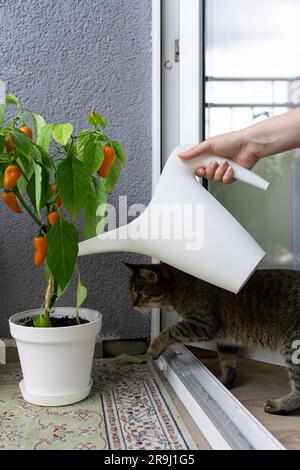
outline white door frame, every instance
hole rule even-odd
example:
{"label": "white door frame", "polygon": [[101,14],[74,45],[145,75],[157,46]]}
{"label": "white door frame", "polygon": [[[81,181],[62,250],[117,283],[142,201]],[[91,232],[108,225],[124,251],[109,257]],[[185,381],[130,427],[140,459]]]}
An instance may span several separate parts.
{"label": "white door frame", "polygon": [[[161,173],[162,163],[161,125],[162,121],[161,116],[161,59],[162,58],[161,49],[162,40],[161,35],[162,30],[161,25],[161,0],[152,0],[152,191],[153,193]],[[151,342],[159,335],[161,327],[161,315],[159,309],[152,309],[151,314]],[[157,262],[153,258],[152,262]]]}
{"label": "white door frame", "polygon": [[200,0],[179,1],[180,27],[180,143],[185,144],[190,143],[195,145],[203,140],[203,128],[204,128],[202,107],[203,97],[203,87],[200,85],[203,81],[205,73],[203,57],[204,43],[203,27],[202,29],[204,10],[204,1]]}

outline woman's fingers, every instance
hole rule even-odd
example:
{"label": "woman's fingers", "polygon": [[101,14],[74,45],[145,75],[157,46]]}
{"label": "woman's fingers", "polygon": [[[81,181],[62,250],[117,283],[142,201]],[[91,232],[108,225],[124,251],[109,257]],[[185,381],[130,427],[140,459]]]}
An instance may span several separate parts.
{"label": "woman's fingers", "polygon": [[229,166],[228,162],[225,160],[223,160],[223,161],[218,167],[215,172],[214,177],[214,181],[218,182],[222,182],[223,180],[223,178]]}
{"label": "woman's fingers", "polygon": [[232,168],[226,160],[219,165],[217,162],[212,162],[205,168],[198,168],[196,171],[196,175],[199,177],[204,177],[208,180],[213,180],[217,182],[222,182],[226,184],[230,184],[235,181],[234,176],[234,172]]}
{"label": "woman's fingers", "polygon": [[214,179],[216,171],[217,170],[219,166],[217,162],[216,161],[212,161],[206,168],[205,171],[205,175],[206,179],[210,180]]}
{"label": "woman's fingers", "polygon": [[227,169],[223,178],[223,183],[226,184],[231,184],[235,182],[234,176],[234,172],[232,168],[232,167],[229,166]]}
{"label": "woman's fingers", "polygon": [[198,168],[195,173],[196,175],[196,176],[200,177],[204,177],[206,176],[206,172],[205,168]]}

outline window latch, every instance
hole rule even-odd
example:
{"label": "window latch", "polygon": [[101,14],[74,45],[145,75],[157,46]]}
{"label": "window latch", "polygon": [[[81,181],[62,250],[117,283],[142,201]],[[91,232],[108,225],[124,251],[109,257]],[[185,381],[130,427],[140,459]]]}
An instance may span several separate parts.
{"label": "window latch", "polygon": [[175,61],[177,64],[180,60],[180,43],[179,39],[176,39],[175,42]]}

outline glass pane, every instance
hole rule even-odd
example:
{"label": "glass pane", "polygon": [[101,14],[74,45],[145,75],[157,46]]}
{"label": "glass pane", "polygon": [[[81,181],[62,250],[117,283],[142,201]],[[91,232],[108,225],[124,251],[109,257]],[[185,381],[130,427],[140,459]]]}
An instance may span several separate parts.
{"label": "glass pane", "polygon": [[[253,123],[285,112],[299,103],[300,51],[300,2],[296,0],[206,0],[206,137],[243,128]],[[300,202],[297,198],[300,188],[295,175],[299,158],[299,150],[260,161],[254,171],[272,183],[266,193],[242,183],[227,186],[215,183],[210,184],[210,191],[241,223],[267,252],[263,267],[300,267],[297,247],[300,243],[300,227],[297,234],[297,227],[295,215]]]}

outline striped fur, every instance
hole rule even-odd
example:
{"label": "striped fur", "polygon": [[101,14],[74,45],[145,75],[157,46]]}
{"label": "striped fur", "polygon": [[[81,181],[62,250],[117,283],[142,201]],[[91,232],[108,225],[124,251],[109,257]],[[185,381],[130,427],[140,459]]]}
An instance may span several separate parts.
{"label": "striped fur", "polygon": [[204,282],[167,265],[126,265],[133,271],[130,286],[133,305],[139,310],[148,312],[151,307],[169,306],[175,309],[181,317],[181,321],[163,331],[148,349],[148,359],[156,359],[169,346],[176,343],[188,343],[199,341],[217,340],[223,383],[230,388],[236,379],[238,346],[258,346],[282,353],[288,368],[292,393],[277,400],[268,400],[265,405],[265,411],[272,413],[288,413],[300,408],[300,367],[295,360],[295,348],[294,341],[299,341],[298,349],[300,346],[300,273],[290,270],[261,270],[256,272],[240,292],[236,295]]}

